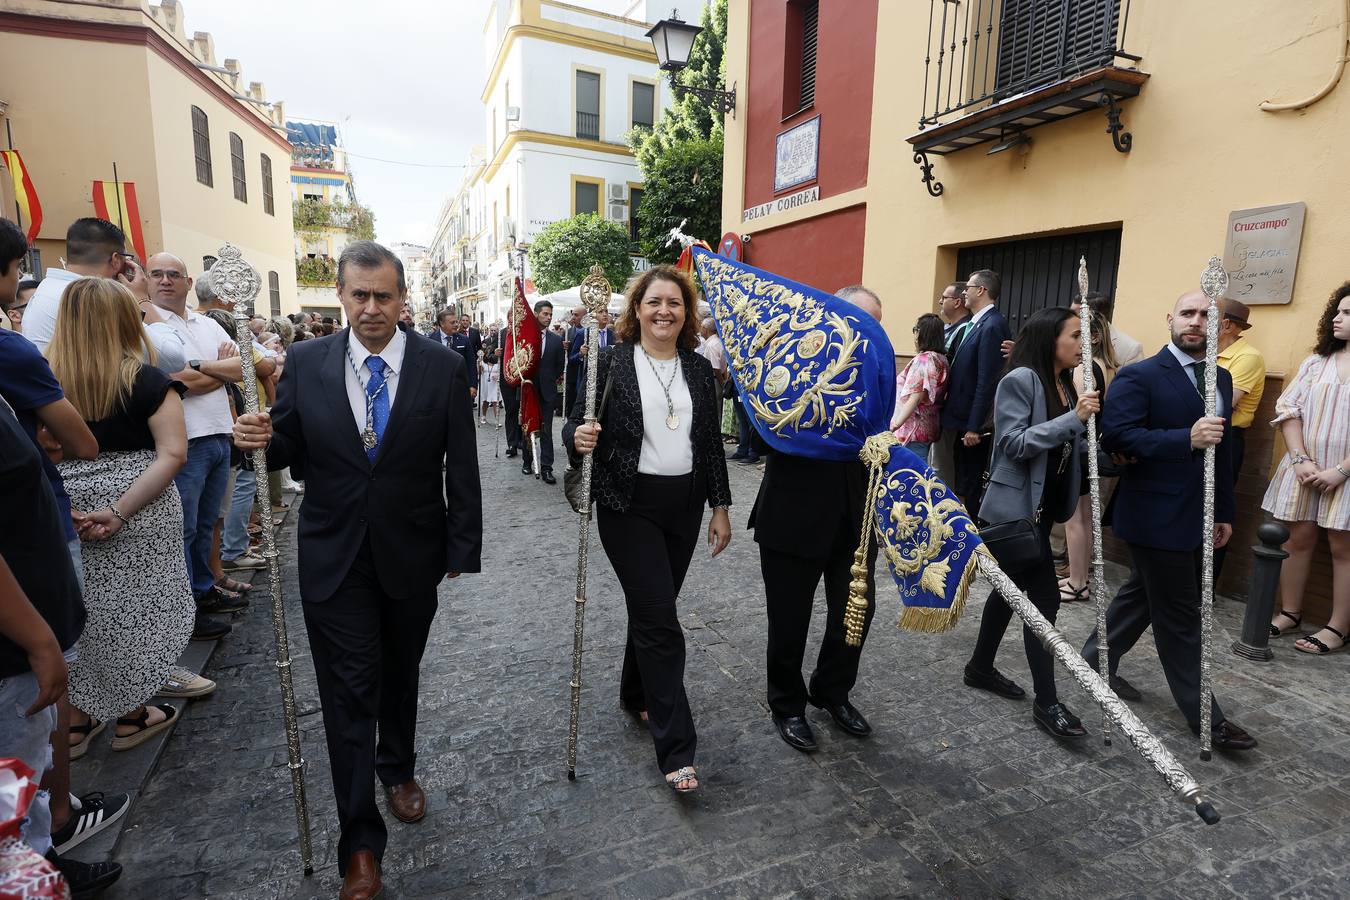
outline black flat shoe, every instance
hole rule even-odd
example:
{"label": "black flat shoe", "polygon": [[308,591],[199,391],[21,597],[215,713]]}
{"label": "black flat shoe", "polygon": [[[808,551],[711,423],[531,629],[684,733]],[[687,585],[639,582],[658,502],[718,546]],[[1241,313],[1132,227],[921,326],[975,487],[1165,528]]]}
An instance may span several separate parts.
{"label": "black flat shoe", "polygon": [[529,462],[525,462],[522,466],[521,472],[525,475],[532,475],[533,473],[532,467]]}
{"label": "black flat shoe", "polygon": [[1122,677],[1115,675],[1111,675],[1109,683],[1111,689],[1123,700],[1134,702],[1142,700],[1142,693]]}
{"label": "black flat shoe", "polygon": [[963,680],[966,685],[984,690],[1009,699],[1021,699],[1025,697],[1025,691],[1009,679],[1004,676],[995,669],[988,673],[979,672],[967,665],[964,670]]}
{"label": "black flat shoe", "polygon": [[862,714],[847,701],[838,704],[825,702],[814,697],[808,697],[809,702],[815,707],[826,711],[840,729],[851,735],[858,737],[864,737],[870,735],[872,730],[870,725]]}
{"label": "black flat shoe", "polygon": [[513,458],[518,455],[518,451],[514,448],[509,448],[504,454],[506,458]]}
{"label": "black flat shoe", "polygon": [[1038,704],[1033,704],[1033,717],[1036,724],[1053,736],[1064,739],[1075,739],[1085,737],[1087,733],[1080,720],[1062,703],[1056,703],[1044,708]]}
{"label": "black flat shoe", "polygon": [[542,480],[545,484],[554,485],[558,482],[551,469],[543,469],[541,475]]}
{"label": "black flat shoe", "polygon": [[809,723],[804,716],[792,716],[786,717],[774,716],[773,720],[782,739],[790,746],[799,751],[808,753],[816,751],[818,747]]}

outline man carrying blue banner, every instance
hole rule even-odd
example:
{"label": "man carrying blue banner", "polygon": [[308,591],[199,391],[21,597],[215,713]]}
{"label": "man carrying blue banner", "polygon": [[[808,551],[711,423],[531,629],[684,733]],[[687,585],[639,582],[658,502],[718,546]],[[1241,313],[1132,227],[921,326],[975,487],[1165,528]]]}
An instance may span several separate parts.
{"label": "man carrying blue banner", "polygon": [[[856,681],[862,646],[874,612],[873,570],[877,548],[872,547],[866,559],[866,611],[859,643],[850,647],[845,639],[844,619],[851,579],[850,569],[859,541],[859,524],[864,518],[868,472],[860,460],[835,461],[775,452],[768,456],[761,485],[749,522],[759,546],[768,618],[767,673],[769,707],[781,738],[794,749],[812,753],[818,746],[804,710],[807,702],[828,712],[838,727],[851,736],[862,737],[872,733],[868,721],[849,701],[849,693]],[[823,576],[827,606],[826,628],[809,688],[801,675],[815,592]],[[883,309],[875,293],[859,285],[842,289],[836,294],[880,322]]]}

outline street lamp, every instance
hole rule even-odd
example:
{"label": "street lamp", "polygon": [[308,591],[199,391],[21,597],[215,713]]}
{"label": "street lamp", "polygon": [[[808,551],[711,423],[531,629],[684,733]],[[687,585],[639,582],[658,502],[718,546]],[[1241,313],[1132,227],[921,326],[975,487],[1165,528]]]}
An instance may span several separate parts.
{"label": "street lamp", "polygon": [[689,24],[678,18],[678,10],[674,10],[670,19],[659,20],[647,33],[656,53],[660,70],[668,73],[672,91],[678,96],[685,93],[691,93],[708,103],[720,112],[735,115],[736,97],[735,85],[730,91],[700,88],[681,84],[677,77],[678,73],[687,67],[695,38],[703,29],[699,26]]}

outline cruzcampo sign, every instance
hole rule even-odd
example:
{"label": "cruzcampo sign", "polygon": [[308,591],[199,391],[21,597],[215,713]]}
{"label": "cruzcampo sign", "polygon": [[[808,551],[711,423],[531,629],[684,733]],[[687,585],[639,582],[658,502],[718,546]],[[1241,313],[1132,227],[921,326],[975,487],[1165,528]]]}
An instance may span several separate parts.
{"label": "cruzcampo sign", "polygon": [[1251,305],[1291,303],[1306,211],[1304,202],[1288,204],[1233,211],[1229,216],[1225,243],[1224,264],[1229,276],[1228,297]]}

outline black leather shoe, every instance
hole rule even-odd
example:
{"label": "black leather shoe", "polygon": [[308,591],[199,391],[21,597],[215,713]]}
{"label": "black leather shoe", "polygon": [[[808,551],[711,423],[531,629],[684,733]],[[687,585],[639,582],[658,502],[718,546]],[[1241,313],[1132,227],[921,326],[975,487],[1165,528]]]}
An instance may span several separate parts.
{"label": "black leather shoe", "polygon": [[1109,682],[1111,689],[1123,700],[1134,702],[1142,700],[1142,693],[1122,677],[1116,675],[1112,675]]}
{"label": "black leather shoe", "polygon": [[531,464],[527,461],[523,463],[521,471],[525,475],[533,475],[533,470]]}
{"label": "black leather shoe", "polygon": [[1212,745],[1214,749],[1232,752],[1241,752],[1253,749],[1258,745],[1257,740],[1235,723],[1225,720],[1212,728]]}
{"label": "black leather shoe", "polygon": [[967,665],[964,670],[964,683],[969,686],[985,690],[1009,699],[1020,699],[1025,697],[1025,691],[1009,679],[1004,676],[995,669],[988,673],[981,673]]}
{"label": "black leather shoe", "polygon": [[206,594],[196,600],[197,612],[207,614],[230,613],[242,611],[249,606],[249,601],[241,595],[235,595],[223,591],[214,585]]}
{"label": "black leather shoe", "polygon": [[541,476],[542,481],[546,484],[555,485],[557,481],[551,469],[542,469]]}
{"label": "black leather shoe", "polygon": [[825,702],[814,697],[808,697],[809,702],[814,706],[827,712],[837,726],[847,733],[857,737],[869,736],[872,730],[870,725],[862,714],[847,701],[837,704]]}
{"label": "black leather shoe", "polygon": [[1033,705],[1033,717],[1036,724],[1052,735],[1059,738],[1072,739],[1085,737],[1087,733],[1080,720],[1062,703],[1056,703],[1044,708],[1038,703]]}
{"label": "black leather shoe", "polygon": [[517,456],[518,452],[516,448],[509,448],[505,453],[505,458],[513,458]]}
{"label": "black leather shoe", "polygon": [[816,751],[818,747],[809,723],[804,716],[790,716],[786,717],[774,716],[773,720],[782,739],[790,746],[797,750],[808,753]]}

